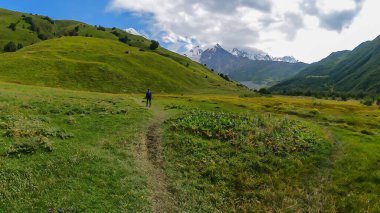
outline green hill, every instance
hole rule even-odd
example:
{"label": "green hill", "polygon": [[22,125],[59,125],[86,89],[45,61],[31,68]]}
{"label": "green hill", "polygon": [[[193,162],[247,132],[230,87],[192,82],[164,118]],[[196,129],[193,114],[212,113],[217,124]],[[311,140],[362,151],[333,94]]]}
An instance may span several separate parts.
{"label": "green hill", "polygon": [[[25,47],[15,52],[0,54],[0,80],[8,82],[82,90],[106,92],[142,92],[148,87],[158,92],[174,93],[196,91],[233,91],[240,90],[235,83],[226,81],[200,64],[193,62],[189,59],[160,47],[153,51],[149,49],[150,41],[142,37],[129,34],[119,29],[111,28],[96,27],[74,21],[58,21],[42,16],[24,14],[0,9],[0,30],[1,36],[0,45],[4,45],[11,41],[17,44],[21,43]],[[122,42],[118,40],[122,38],[127,38]],[[16,25],[11,27],[12,22]]]}
{"label": "green hill", "polygon": [[[0,31],[1,35],[0,40],[0,47],[4,47],[4,45],[11,41],[22,44],[26,46],[49,39],[62,37],[63,36],[76,36],[93,37],[107,39],[118,40],[123,37],[128,36],[128,44],[129,44],[143,48],[149,46],[150,42],[142,37],[133,35],[119,29],[113,28],[107,28],[99,26],[92,26],[81,22],[70,20],[53,20],[46,16],[35,15],[11,11],[0,8]],[[4,49],[0,48],[0,53]],[[13,29],[10,25],[14,25]]]}
{"label": "green hill", "polygon": [[308,93],[308,94],[319,93],[357,94],[365,94],[372,95],[380,93],[380,36],[372,41],[364,42],[352,51],[343,51],[334,53],[319,62],[312,64],[295,77],[291,79],[278,84],[271,88],[272,92],[287,94],[296,94],[296,95]]}
{"label": "green hill", "polygon": [[266,85],[270,86],[282,80],[290,78],[294,76],[308,65],[304,63],[291,63],[271,61],[251,61],[245,64],[234,72],[230,73],[230,77],[238,81],[251,81],[256,84],[262,85]]}

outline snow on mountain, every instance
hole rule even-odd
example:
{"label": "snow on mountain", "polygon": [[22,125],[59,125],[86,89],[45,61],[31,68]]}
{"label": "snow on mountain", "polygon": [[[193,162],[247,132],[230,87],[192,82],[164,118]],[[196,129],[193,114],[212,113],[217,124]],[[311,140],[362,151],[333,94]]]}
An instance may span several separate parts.
{"label": "snow on mountain", "polygon": [[[255,48],[243,47],[245,48],[234,48],[230,51],[227,51],[230,53],[234,56],[240,58],[248,58],[248,59],[256,61],[256,60],[263,61],[276,61],[292,63],[296,63],[301,62],[291,56],[278,57],[274,57],[263,51]],[[201,58],[203,53],[206,52],[209,54],[212,52],[216,53],[217,51],[221,49],[225,50],[221,45],[217,44],[213,47],[205,50],[200,49],[199,45],[190,50],[185,53],[184,55],[195,61],[200,62],[200,58]]]}
{"label": "snow on mountain", "polygon": [[200,60],[201,56],[204,51],[199,47],[201,46],[197,46],[193,48],[194,49],[189,50],[185,53],[183,54],[187,57],[193,60],[193,61],[200,62]]}
{"label": "snow on mountain", "polygon": [[147,39],[149,39],[147,35],[145,33],[141,33],[135,29],[133,28],[128,28],[124,30],[126,31],[126,32],[131,34],[134,35],[141,36]]}
{"label": "snow on mountain", "polygon": [[238,48],[235,48],[230,52],[234,55],[238,57],[249,58],[247,59],[256,60],[260,60],[271,61],[272,59],[272,57],[267,53],[261,50],[254,48],[246,48],[242,49]]}
{"label": "snow on mountain", "polygon": [[133,28],[132,28],[125,29],[126,32],[131,34],[141,36],[141,35],[138,31]]}
{"label": "snow on mountain", "polygon": [[292,56],[285,56],[283,57],[277,57],[273,58],[273,61],[279,61],[291,63],[296,63],[300,62],[300,61],[296,59]]}

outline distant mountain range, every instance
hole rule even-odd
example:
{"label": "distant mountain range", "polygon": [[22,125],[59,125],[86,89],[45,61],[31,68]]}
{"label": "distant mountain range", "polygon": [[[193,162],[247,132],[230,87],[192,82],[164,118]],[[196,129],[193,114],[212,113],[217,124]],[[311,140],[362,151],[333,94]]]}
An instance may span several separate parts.
{"label": "distant mountain range", "polygon": [[294,76],[299,73],[299,71],[308,65],[300,62],[293,57],[289,56],[281,57],[273,57],[263,51],[253,48],[233,48],[231,52],[225,49],[220,45],[218,44],[213,47],[203,50],[198,46],[185,53],[186,56],[193,60],[206,65],[215,71],[229,76],[233,79],[244,83],[252,88],[271,86],[281,81]]}
{"label": "distant mountain range", "polygon": [[[226,51],[237,57],[242,58],[247,58],[251,60],[266,61],[275,61],[291,63],[296,63],[300,62],[292,56],[276,57],[271,56],[267,53],[261,50],[254,48],[244,47],[246,48],[234,48],[230,51]],[[184,53],[184,55],[197,62],[201,62],[201,58],[203,53],[210,50],[217,48],[223,48],[218,44],[213,47],[214,48],[209,48],[205,50],[201,49],[199,45],[194,47],[194,48]]]}
{"label": "distant mountain range", "polygon": [[319,93],[323,92],[336,93],[347,93],[354,94],[358,93],[375,94],[380,94],[380,36],[372,41],[364,42],[352,51],[342,51],[333,53],[324,59],[316,63],[312,64],[290,80],[287,80],[271,88],[272,92],[287,94]]}

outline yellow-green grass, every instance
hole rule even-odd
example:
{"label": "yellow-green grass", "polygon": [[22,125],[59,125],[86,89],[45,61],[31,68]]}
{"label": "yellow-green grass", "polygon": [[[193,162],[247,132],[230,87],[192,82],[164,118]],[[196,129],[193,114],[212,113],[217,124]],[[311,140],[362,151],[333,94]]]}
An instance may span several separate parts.
{"label": "yellow-green grass", "polygon": [[[380,156],[380,107],[367,107],[354,100],[346,102],[281,96],[244,98],[234,96],[212,95],[203,95],[181,96],[170,95],[160,97],[169,112],[177,116],[183,112],[198,109],[210,111],[224,111],[233,113],[264,114],[270,113],[274,116],[285,116],[308,123],[310,128],[323,138],[328,140],[326,146],[313,156],[306,156],[302,159],[293,161],[285,158],[277,165],[284,166],[278,170],[267,172],[243,170],[236,172],[236,168],[243,168],[253,162],[257,162],[257,157],[252,156],[251,160],[243,160],[247,154],[245,149],[242,153],[226,157],[225,153],[231,153],[233,146],[217,140],[208,140],[184,133],[175,133],[170,129],[166,129],[165,156],[167,163],[164,167],[169,178],[170,188],[178,199],[178,203],[184,211],[320,211],[357,212],[364,211],[375,212],[380,210],[379,164]],[[240,191],[230,185],[234,179],[239,177],[243,186],[253,186]],[[210,181],[210,176],[201,175],[205,168],[214,172],[215,177],[222,178],[217,182]],[[251,196],[244,194],[235,195],[246,190],[251,190]]]}
{"label": "yellow-green grass", "polygon": [[[228,82],[202,66],[183,57],[170,53],[168,57],[149,51],[140,51],[139,48],[129,46],[117,41],[106,39],[79,37],[65,37],[45,41],[27,47],[14,53],[5,53],[0,55],[0,80],[14,83],[66,88],[71,89],[117,93],[126,92],[142,92],[149,88],[158,93],[177,93],[214,90],[230,92],[240,90],[235,83]],[[178,57],[177,61],[171,57]]]}
{"label": "yellow-green grass", "polygon": [[143,94],[109,94],[0,83],[0,198],[0,209],[4,211],[43,211],[60,208],[79,211],[91,210],[98,211],[153,211],[152,190],[146,182],[150,179],[140,166],[134,152],[141,136],[155,119],[155,114],[166,110],[167,119],[179,117],[194,109],[211,112],[225,112],[250,116],[263,115],[269,119],[269,114],[275,118],[287,118],[301,121],[308,131],[312,131],[321,139],[319,149],[304,155],[291,155],[284,157],[269,155],[257,155],[255,150],[234,145],[222,140],[200,137],[189,132],[177,132],[170,128],[170,122],[163,124],[164,132],[160,142],[163,150],[162,167],[167,177],[166,184],[180,210],[189,212],[198,211],[206,212],[225,211],[356,211],[379,211],[379,195],[380,111],[378,107],[365,107],[354,101],[344,102],[280,96],[243,98],[248,94],[236,95],[154,95],[153,111],[141,107]]}
{"label": "yellow-green grass", "polygon": [[[120,38],[110,32],[117,31],[120,35],[120,37],[124,36],[128,36],[130,44],[141,48],[145,48],[149,47],[150,43],[148,40],[140,36],[133,35],[119,29],[115,29],[105,28],[105,31],[99,30],[95,27],[78,21],[70,20],[56,20],[52,23],[45,19],[45,16],[35,15],[11,11],[0,8],[0,48],[0,52],[3,52],[4,45],[11,41],[22,44],[26,46],[43,41],[37,36],[41,34],[45,35],[48,39],[55,38],[67,35],[77,27],[79,27],[77,33],[78,36],[88,36],[98,38],[114,40],[118,40]],[[24,20],[25,17],[30,17],[39,29],[39,32],[35,32],[30,29],[31,25]],[[14,31],[8,28],[12,23],[17,25]]]}
{"label": "yellow-green grass", "polygon": [[81,92],[75,91],[0,83],[0,211],[11,212],[41,212],[62,210],[67,211],[109,211],[113,212],[130,211],[146,212],[151,210],[152,201],[148,199],[149,193],[146,182],[146,176],[137,164],[134,151],[140,137],[140,131],[144,131],[145,124],[151,115],[146,109],[140,107],[131,96]]}

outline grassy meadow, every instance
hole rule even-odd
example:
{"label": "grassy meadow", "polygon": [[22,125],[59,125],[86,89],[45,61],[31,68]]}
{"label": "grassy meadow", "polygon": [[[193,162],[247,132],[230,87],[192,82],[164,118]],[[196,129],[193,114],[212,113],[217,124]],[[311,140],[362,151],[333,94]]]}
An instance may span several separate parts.
{"label": "grassy meadow", "polygon": [[[0,83],[0,210],[13,212],[42,211],[62,209],[70,211],[153,212],[170,209],[181,212],[237,212],[268,211],[291,212],[297,211],[320,212],[375,212],[380,210],[380,160],[380,111],[378,107],[366,107],[355,101],[341,102],[337,101],[276,96],[264,97],[252,94],[218,95],[155,95],[152,109],[146,109],[141,94],[111,94],[75,91],[42,87]],[[143,155],[140,149],[145,137],[154,131],[156,147],[148,147],[148,156],[153,155],[157,161]],[[169,206],[157,207],[160,199],[170,199]],[[153,187],[158,182],[165,187]],[[165,190],[164,196],[154,196]]]}

